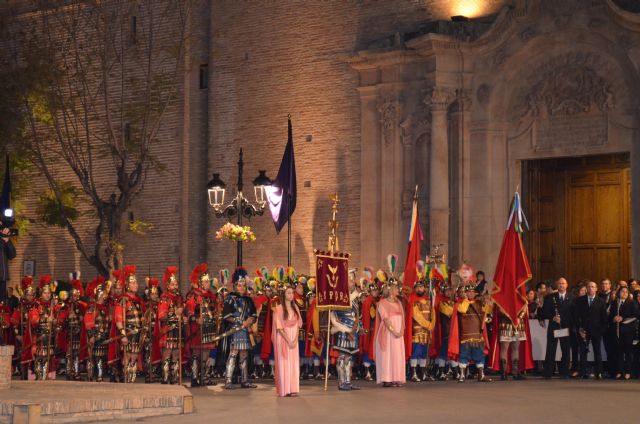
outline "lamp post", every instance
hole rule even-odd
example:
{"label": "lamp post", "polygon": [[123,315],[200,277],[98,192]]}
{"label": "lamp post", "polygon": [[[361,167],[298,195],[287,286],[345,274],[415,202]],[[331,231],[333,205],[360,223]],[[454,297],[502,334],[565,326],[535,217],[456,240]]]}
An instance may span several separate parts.
{"label": "lamp post", "polygon": [[[254,216],[259,216],[263,215],[266,204],[266,187],[271,185],[271,181],[267,176],[265,170],[259,170],[259,174],[253,181],[256,205],[251,204],[247,198],[243,195],[243,150],[240,149],[238,165],[238,179],[236,187],[237,194],[229,204],[224,205],[224,200],[226,189],[226,185],[220,178],[219,173],[214,173],[212,179],[208,182],[207,186],[209,201],[214,210],[216,217],[220,218],[224,217],[230,221],[235,217],[237,220],[237,225],[241,226],[243,217],[249,219]],[[236,266],[242,266],[242,241],[237,241],[237,255]]]}

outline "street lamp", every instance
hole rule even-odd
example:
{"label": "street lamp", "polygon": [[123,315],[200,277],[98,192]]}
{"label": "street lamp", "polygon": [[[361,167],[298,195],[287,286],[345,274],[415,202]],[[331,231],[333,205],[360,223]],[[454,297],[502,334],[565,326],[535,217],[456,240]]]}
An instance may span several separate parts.
{"label": "street lamp", "polygon": [[[241,226],[243,217],[249,219],[254,216],[259,216],[263,215],[266,204],[266,187],[271,185],[271,181],[267,176],[265,170],[259,170],[259,174],[253,181],[255,197],[257,206],[250,203],[248,199],[243,196],[243,150],[240,149],[238,165],[238,174],[237,191],[236,195],[229,204],[224,205],[224,200],[226,189],[226,185],[221,179],[218,173],[214,173],[212,179],[208,182],[207,187],[209,202],[218,218],[224,217],[230,221],[235,217],[237,220],[237,225]],[[237,257],[236,266],[242,266],[242,241],[237,241]]]}

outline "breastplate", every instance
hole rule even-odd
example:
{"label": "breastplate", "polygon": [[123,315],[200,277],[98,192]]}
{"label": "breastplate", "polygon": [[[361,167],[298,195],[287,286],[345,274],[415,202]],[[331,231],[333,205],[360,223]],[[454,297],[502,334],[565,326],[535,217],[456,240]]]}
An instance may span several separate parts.
{"label": "breastplate", "polygon": [[460,328],[460,343],[469,342],[473,342],[483,340],[481,316],[474,307],[475,305],[473,304],[469,306],[467,313],[463,314],[459,314]]}

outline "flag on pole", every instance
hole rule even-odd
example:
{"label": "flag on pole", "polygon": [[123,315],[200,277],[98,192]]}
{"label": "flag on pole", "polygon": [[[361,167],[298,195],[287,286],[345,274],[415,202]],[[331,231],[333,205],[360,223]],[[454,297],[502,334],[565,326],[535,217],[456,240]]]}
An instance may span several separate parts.
{"label": "flag on pole", "polygon": [[288,222],[296,207],[296,196],[297,192],[296,185],[296,175],[291,120],[289,116],[288,123],[288,140],[279,170],[276,179],[273,181],[271,186],[266,187],[266,191],[269,207],[275,226],[276,232],[279,233],[287,222]]}
{"label": "flag on pole", "polygon": [[521,207],[520,194],[516,192],[512,204],[509,218],[494,275],[494,286],[492,292],[492,297],[498,307],[514,324],[518,325],[518,317],[527,307],[526,291],[525,284],[532,278],[532,274],[522,241],[523,224],[529,227]]}
{"label": "flag on pole", "polygon": [[421,260],[420,247],[420,243],[423,239],[423,234],[419,222],[417,196],[417,185],[416,188],[416,194],[413,200],[413,206],[409,234],[409,241],[405,266],[403,284],[412,287],[417,280],[417,263]]}

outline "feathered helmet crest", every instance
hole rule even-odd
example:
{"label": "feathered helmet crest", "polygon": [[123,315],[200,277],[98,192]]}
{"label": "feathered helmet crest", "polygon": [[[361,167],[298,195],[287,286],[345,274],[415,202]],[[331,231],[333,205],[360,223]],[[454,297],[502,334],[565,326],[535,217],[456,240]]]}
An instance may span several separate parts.
{"label": "feathered helmet crest", "polygon": [[20,286],[21,287],[22,295],[31,295],[35,294],[35,289],[33,286],[33,278],[31,275],[27,275],[22,278]]}
{"label": "feathered helmet crest", "polygon": [[193,287],[194,286],[199,286],[202,281],[206,280],[210,280],[210,276],[208,272],[208,267],[207,263],[201,263],[193,268],[190,274],[189,279]]}
{"label": "feathered helmet crest", "polygon": [[147,289],[148,295],[153,294],[159,294],[159,289],[160,283],[158,279],[154,277],[147,277],[146,280]]}
{"label": "feathered helmet crest", "polygon": [[125,288],[128,289],[129,284],[135,281],[137,281],[136,275],[135,275],[137,271],[137,266],[135,265],[125,265],[123,268],[121,275],[122,280]]}
{"label": "feathered helmet crest", "polygon": [[47,292],[51,293],[54,292],[57,285],[54,281],[52,284],[52,276],[47,274],[41,276],[39,282],[38,287],[40,291],[40,295],[41,295]]}
{"label": "feathered helmet crest", "polygon": [[165,270],[163,277],[163,281],[164,289],[167,290],[170,282],[175,281],[177,282],[177,276],[178,268],[175,266],[168,266]]}

